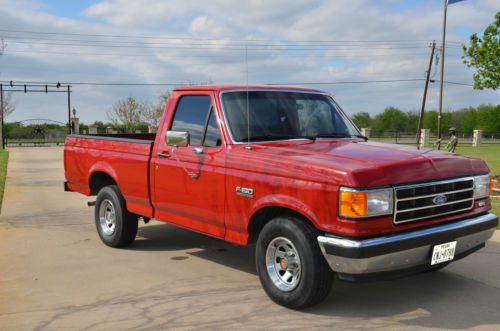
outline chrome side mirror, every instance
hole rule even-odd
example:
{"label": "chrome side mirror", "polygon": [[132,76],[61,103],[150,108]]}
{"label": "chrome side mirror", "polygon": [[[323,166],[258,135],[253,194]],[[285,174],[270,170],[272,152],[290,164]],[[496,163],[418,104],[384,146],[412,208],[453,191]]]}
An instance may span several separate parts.
{"label": "chrome side mirror", "polygon": [[190,137],[189,132],[175,131],[167,131],[165,136],[166,144],[169,146],[182,147],[186,147],[189,145],[190,141]]}

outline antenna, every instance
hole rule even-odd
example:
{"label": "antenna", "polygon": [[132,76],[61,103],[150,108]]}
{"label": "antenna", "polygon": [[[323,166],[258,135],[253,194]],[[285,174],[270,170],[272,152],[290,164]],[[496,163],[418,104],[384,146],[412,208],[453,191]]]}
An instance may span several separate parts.
{"label": "antenna", "polygon": [[249,96],[248,75],[248,47],[249,46],[245,45],[245,57],[246,77],[246,103],[247,123],[247,146],[245,147],[247,150],[251,150],[252,148],[250,145],[250,124],[249,103]]}

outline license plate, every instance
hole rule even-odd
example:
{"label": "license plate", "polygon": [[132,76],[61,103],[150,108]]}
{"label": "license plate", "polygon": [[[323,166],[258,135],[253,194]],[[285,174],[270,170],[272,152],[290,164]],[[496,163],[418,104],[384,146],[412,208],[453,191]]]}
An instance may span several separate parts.
{"label": "license plate", "polygon": [[454,258],[454,257],[456,246],[457,241],[452,241],[454,242],[450,242],[434,246],[432,255],[431,264],[432,265],[438,264],[441,263],[455,259]]}

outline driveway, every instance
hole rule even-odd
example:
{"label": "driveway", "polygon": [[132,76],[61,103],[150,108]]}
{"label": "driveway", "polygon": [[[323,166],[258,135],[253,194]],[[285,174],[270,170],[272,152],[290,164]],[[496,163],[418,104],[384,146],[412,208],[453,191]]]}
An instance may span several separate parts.
{"label": "driveway", "polygon": [[63,149],[54,148],[11,148],[6,190],[0,220],[0,330],[46,330],[63,329],[124,330],[128,329],[153,330],[170,328],[193,329],[302,329],[306,328],[335,329],[500,329],[500,231],[485,249],[438,272],[426,273],[399,280],[364,284],[336,283],[329,297],[323,304],[305,311],[292,311],[272,303],[261,288],[254,266],[253,247],[239,247],[155,221],[140,226],[137,241],[128,249],[113,249],[103,245],[98,238],[93,222],[93,209],[85,205],[93,199],[63,191]]}

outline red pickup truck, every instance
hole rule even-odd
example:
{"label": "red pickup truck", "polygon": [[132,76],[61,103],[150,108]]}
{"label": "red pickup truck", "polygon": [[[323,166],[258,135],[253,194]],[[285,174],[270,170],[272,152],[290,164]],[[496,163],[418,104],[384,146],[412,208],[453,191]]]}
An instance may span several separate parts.
{"label": "red pickup truck", "polygon": [[414,147],[371,142],[363,137],[332,97],[318,90],[260,86],[202,86],[175,89],[170,96],[157,134],[91,135],[71,135],[67,137],[64,150],[65,189],[96,197],[95,205],[95,223],[100,237],[107,246],[120,247],[131,244],[135,239],[139,220],[148,221],[152,218],[241,245],[255,244],[257,270],[264,289],[271,299],[284,306],[299,309],[318,303],[329,293],[334,277],[350,281],[367,281],[438,269],[483,247],[498,226],[498,217],[491,213],[489,169],[483,161],[440,151],[418,150]]}

